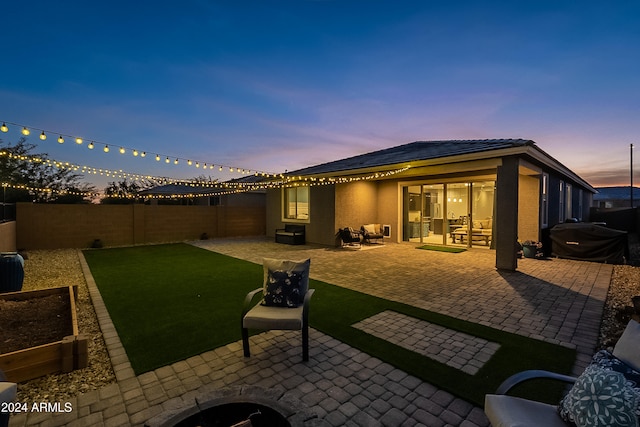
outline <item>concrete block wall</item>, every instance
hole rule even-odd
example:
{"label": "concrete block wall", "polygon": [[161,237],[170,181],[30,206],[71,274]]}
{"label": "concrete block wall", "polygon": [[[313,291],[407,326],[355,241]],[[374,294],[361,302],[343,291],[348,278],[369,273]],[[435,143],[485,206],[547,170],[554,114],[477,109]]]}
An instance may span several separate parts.
{"label": "concrete block wall", "polygon": [[17,203],[16,236],[17,248],[28,249],[85,248],[91,246],[95,239],[100,239],[104,246],[118,246],[190,240],[199,239],[204,232],[210,238],[219,237],[265,235],[266,212],[264,207],[218,206],[155,206],[135,204],[131,205],[66,205]]}
{"label": "concrete block wall", "polygon": [[0,223],[0,252],[15,252],[17,248],[16,243],[16,221],[8,221],[6,222]]}

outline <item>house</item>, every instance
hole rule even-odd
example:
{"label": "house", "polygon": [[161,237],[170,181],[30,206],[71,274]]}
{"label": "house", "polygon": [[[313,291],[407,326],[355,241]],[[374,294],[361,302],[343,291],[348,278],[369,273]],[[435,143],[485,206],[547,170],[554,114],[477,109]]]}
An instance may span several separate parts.
{"label": "house", "polygon": [[[599,187],[595,190],[599,191],[593,198],[593,207],[604,208],[627,208],[640,205],[640,188],[633,187],[633,193],[630,186],[618,186],[616,187]],[[633,202],[629,201],[633,196]]]}
{"label": "house", "polygon": [[338,229],[348,226],[359,228],[362,224],[377,223],[385,225],[386,242],[431,242],[446,245],[459,245],[495,248],[497,268],[512,270],[517,269],[516,244],[518,240],[539,240],[543,230],[571,218],[587,219],[595,188],[538,147],[534,141],[521,139],[419,141],[289,172],[282,187],[267,189],[267,232],[272,234],[285,224],[305,224],[307,242],[334,245]]}

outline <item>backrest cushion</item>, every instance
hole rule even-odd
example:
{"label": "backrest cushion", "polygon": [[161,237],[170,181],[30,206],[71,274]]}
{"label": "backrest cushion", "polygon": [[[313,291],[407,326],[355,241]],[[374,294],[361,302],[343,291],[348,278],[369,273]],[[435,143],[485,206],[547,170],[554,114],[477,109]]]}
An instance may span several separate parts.
{"label": "backrest cushion", "polygon": [[370,233],[376,233],[376,231],[375,224],[367,224],[363,226],[365,232]]}
{"label": "backrest cushion", "polygon": [[295,307],[299,306],[303,301],[305,295],[309,287],[309,279],[310,259],[300,261],[282,260],[269,258],[265,258],[263,262],[263,289],[264,297],[263,304],[268,306]]}
{"label": "backrest cushion", "polygon": [[627,364],[636,370],[640,372],[640,323],[633,320],[630,320],[623,333],[614,348],[613,355],[620,359]]}

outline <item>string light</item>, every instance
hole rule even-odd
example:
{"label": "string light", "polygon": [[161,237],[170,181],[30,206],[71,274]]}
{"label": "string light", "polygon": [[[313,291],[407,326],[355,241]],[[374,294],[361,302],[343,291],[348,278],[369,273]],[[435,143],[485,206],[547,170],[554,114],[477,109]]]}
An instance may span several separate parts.
{"label": "string light", "polygon": [[[0,131],[5,132],[9,131],[7,124],[17,126],[22,128],[22,133],[26,136],[30,134],[32,129],[40,132],[40,137],[44,140],[48,133],[58,133],[48,130],[25,126],[21,124],[3,121],[0,127]],[[78,145],[82,145],[84,142],[82,138],[59,133],[58,142],[62,145],[67,137],[75,141]],[[229,172],[235,172],[243,174],[247,173],[246,169],[233,166],[223,165],[218,165],[221,172],[226,168],[228,168]],[[146,152],[141,152],[136,149],[122,146],[119,151],[124,154],[127,150],[131,150],[135,157],[146,157]],[[212,171],[214,168],[214,163],[204,162],[197,161],[195,164],[198,169],[202,164],[206,170],[207,164]],[[94,147],[99,144],[104,146],[106,148],[108,144],[94,140],[91,140],[94,146]],[[186,163],[190,166],[194,165],[194,160],[190,160]],[[184,157],[178,156],[175,160],[188,160]],[[160,153],[157,154],[163,157],[168,157],[170,156]],[[266,176],[278,176],[275,174],[271,174],[267,173]],[[108,152],[108,149],[103,149],[103,151]]]}
{"label": "string light", "polygon": [[103,149],[104,152],[107,153],[110,151],[109,147],[110,146],[106,145],[105,146]]}
{"label": "string light", "polygon": [[90,142],[88,146],[89,149],[93,149],[94,147],[94,143],[92,142]]}
{"label": "string light", "polygon": [[42,133],[40,135],[40,139],[42,140],[46,140],[47,137],[45,133],[44,132],[43,130]]}
{"label": "string light", "polygon": [[157,153],[155,159],[156,161],[160,161],[160,157]]}

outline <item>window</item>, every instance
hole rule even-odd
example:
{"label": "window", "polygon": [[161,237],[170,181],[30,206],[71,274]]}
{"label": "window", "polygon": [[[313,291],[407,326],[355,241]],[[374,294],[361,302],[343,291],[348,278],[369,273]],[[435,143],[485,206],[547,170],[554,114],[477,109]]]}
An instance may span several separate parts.
{"label": "window", "polygon": [[565,207],[565,218],[571,218],[573,217],[572,202],[572,187],[570,184],[566,184],[565,187],[565,200],[566,198]]}
{"label": "window", "polygon": [[578,215],[579,213],[578,219],[581,220],[582,220],[583,214],[583,191],[582,189],[578,189]]}
{"label": "window", "polygon": [[560,223],[564,222],[565,218],[565,197],[564,193],[565,185],[564,181],[560,181],[559,184],[559,199],[558,197],[559,203],[559,223]]}
{"label": "window", "polygon": [[548,227],[549,219],[548,204],[549,182],[549,176],[546,172],[542,174],[541,193],[541,226],[544,228]]}
{"label": "window", "polygon": [[283,206],[283,215],[284,219],[303,220],[309,220],[309,187],[306,186],[299,187],[285,188],[283,196],[284,203]]}

